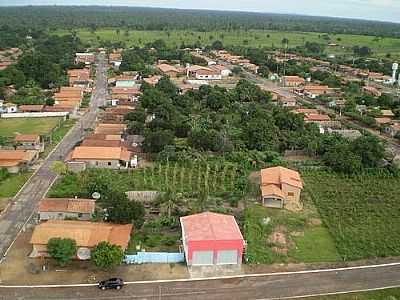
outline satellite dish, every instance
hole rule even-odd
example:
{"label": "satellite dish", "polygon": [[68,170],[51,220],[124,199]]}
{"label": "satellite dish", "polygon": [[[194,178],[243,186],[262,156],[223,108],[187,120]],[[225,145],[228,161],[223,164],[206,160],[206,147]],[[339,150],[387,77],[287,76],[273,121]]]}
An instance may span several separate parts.
{"label": "satellite dish", "polygon": [[90,249],[85,247],[80,247],[79,249],[78,247],[77,253],[77,257],[81,260],[86,260],[90,259]]}
{"label": "satellite dish", "polygon": [[101,193],[95,192],[92,194],[92,198],[96,200],[100,199],[101,195],[99,194]]}

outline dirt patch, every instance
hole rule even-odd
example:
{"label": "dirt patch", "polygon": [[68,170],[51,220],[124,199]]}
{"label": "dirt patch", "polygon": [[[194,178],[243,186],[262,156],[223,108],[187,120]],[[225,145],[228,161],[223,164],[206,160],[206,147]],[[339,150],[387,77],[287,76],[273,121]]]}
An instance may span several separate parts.
{"label": "dirt patch", "polygon": [[308,224],[312,226],[318,226],[322,225],[322,223],[321,219],[317,218],[311,218],[308,220]]}
{"label": "dirt patch", "polygon": [[261,175],[260,171],[253,171],[255,172],[251,172],[249,176],[248,177],[248,178],[250,182],[255,184],[260,185],[261,181]]}
{"label": "dirt patch", "polygon": [[[31,284],[57,284],[92,283],[115,276],[124,278],[125,281],[171,279],[190,278],[185,264],[154,264],[132,265],[122,265],[109,271],[102,271],[98,269],[89,261],[73,261],[64,268],[58,267],[52,259],[32,259],[28,257],[31,251],[31,246],[29,243],[31,236],[31,231],[20,234],[6,258],[0,266],[0,282],[4,284],[13,284],[18,285]],[[46,265],[46,271],[43,271],[43,265]]]}
{"label": "dirt patch", "polygon": [[290,235],[294,237],[300,237],[304,236],[304,232],[298,231],[294,231],[296,232],[291,232]]}
{"label": "dirt patch", "polygon": [[282,226],[277,226],[268,238],[267,241],[268,246],[272,246],[271,248],[275,253],[287,255],[289,250],[293,245],[293,242],[288,238],[287,229],[286,227]]}

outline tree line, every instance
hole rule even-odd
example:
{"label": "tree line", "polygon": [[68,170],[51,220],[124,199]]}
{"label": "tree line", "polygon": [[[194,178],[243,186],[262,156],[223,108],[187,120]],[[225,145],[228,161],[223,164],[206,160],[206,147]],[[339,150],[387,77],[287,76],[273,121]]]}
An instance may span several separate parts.
{"label": "tree line", "polygon": [[51,29],[71,29],[84,27],[93,30],[102,27],[116,27],[137,30],[171,30],[175,29],[203,31],[211,31],[217,28],[223,30],[240,30],[259,29],[266,30],[324,32],[331,33],[373,35],[391,37],[400,37],[400,25],[393,23],[361,20],[293,15],[288,15],[261,13],[217,11],[185,10],[153,8],[125,7],[85,7],[27,6],[25,7],[3,7],[0,12],[0,26],[6,24],[12,27],[20,28]]}

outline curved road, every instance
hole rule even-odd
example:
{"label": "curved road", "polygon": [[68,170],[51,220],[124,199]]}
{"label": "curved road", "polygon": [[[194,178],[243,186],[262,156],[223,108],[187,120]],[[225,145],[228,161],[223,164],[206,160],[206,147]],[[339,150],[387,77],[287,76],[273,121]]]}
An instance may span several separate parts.
{"label": "curved road", "polygon": [[223,300],[278,299],[287,299],[293,297],[299,297],[351,292],[400,286],[400,263],[383,266],[375,266],[333,270],[270,274],[259,276],[248,276],[244,278],[237,277],[220,279],[156,282],[127,284],[121,291],[100,291],[96,286],[65,288],[0,288],[0,299],[37,300],[70,300],[75,299],[84,300],[139,299],[155,300],[160,299],[169,300],[176,299],[195,300],[199,299],[216,300]]}
{"label": "curved road", "polygon": [[75,144],[80,141],[84,132],[84,129],[92,127],[96,119],[97,108],[104,104],[106,92],[106,77],[105,73],[106,69],[104,56],[99,56],[99,63],[97,68],[96,85],[96,89],[93,93],[89,110],[69,132],[50,155],[46,159],[39,169],[34,173],[15,197],[6,211],[1,214],[0,219],[0,257],[2,261],[7,254],[8,250],[19,233],[23,228],[35,211],[36,206],[40,199],[44,197],[50,187],[58,176],[49,169],[53,162],[65,158],[67,154],[71,151]]}

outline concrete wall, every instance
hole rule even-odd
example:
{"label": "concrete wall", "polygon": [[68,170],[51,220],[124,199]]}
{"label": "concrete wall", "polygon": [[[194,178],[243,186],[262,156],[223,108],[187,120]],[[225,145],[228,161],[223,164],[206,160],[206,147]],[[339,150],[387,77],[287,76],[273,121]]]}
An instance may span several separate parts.
{"label": "concrete wall", "polygon": [[284,205],[285,208],[291,210],[296,210],[296,208],[301,209],[302,206],[300,201],[301,189],[298,188],[287,184],[282,183],[282,190],[285,196],[285,200]]}
{"label": "concrete wall", "polygon": [[161,193],[158,191],[127,191],[126,194],[129,200],[135,200],[141,202],[151,202],[155,200]]}
{"label": "concrete wall", "polygon": [[69,114],[69,112],[29,112],[27,113],[19,113],[5,114],[1,114],[1,118],[32,118],[51,117],[62,117],[65,119]]}
{"label": "concrete wall", "polygon": [[64,220],[68,218],[73,219],[81,220],[83,221],[87,221],[91,219],[91,214],[87,213],[84,213],[79,216],[80,214],[79,213],[65,212],[39,212],[39,219],[40,221],[53,220]]}
{"label": "concrete wall", "polygon": [[70,161],[72,162],[67,162],[67,164],[68,170],[72,172],[77,173],[84,171],[86,168],[86,163],[84,162],[78,162]]}

